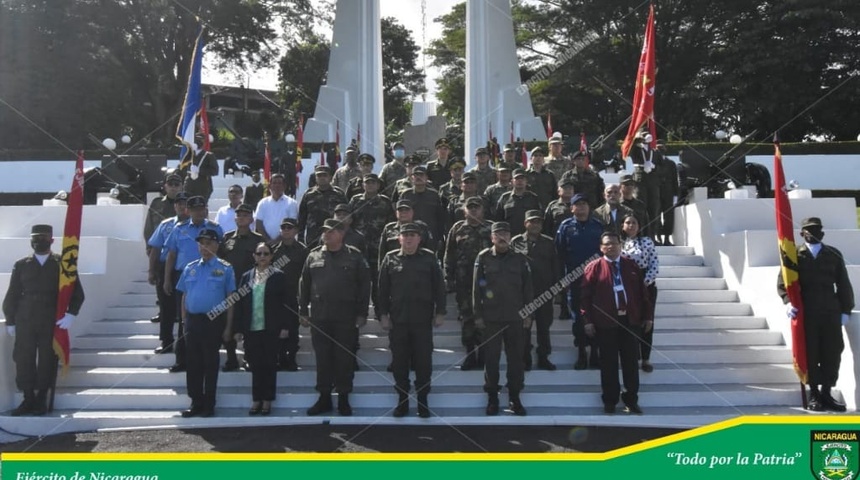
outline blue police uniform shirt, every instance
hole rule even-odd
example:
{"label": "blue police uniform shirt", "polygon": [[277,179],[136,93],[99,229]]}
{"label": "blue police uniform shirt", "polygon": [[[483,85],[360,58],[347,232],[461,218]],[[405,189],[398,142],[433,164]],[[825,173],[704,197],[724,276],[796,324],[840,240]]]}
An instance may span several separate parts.
{"label": "blue police uniform shirt", "polygon": [[216,257],[205,261],[201,257],[189,263],[185,268],[178,282],[176,289],[185,293],[185,308],[189,314],[205,314],[216,311],[216,307],[222,304],[236,289],[236,283],[233,268],[229,263]]}
{"label": "blue police uniform shirt", "polygon": [[178,223],[180,223],[178,217],[174,216],[163,221],[157,226],[147,243],[151,247],[160,249],[160,262],[165,262],[167,257],[168,251],[166,247],[167,240],[170,234]]}
{"label": "blue police uniform shirt", "polygon": [[189,219],[177,224],[168,237],[166,243],[166,248],[168,252],[172,251],[176,252],[176,257],[175,270],[182,271],[191,262],[200,258],[199,248],[196,239],[201,230],[208,229],[216,230],[220,241],[223,237],[224,233],[222,229],[218,224],[206,219],[199,225],[194,225]]}
{"label": "blue police uniform shirt", "polygon": [[582,222],[578,221],[574,216],[563,221],[559,227],[555,240],[557,250],[561,261],[566,267],[568,272],[580,267],[584,267],[594,255],[600,255],[600,238],[604,230],[603,224],[593,216]]}

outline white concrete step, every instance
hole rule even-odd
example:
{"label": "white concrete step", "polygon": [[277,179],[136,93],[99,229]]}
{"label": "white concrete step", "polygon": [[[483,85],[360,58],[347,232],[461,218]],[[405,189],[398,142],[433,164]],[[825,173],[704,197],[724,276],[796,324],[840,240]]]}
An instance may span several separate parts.
{"label": "white concrete step", "polygon": [[659,277],[666,278],[675,278],[694,277],[698,278],[705,277],[714,277],[714,271],[712,267],[702,266],[662,266],[661,264]]}
{"label": "white concrete step", "polygon": [[670,290],[725,290],[727,287],[724,279],[720,278],[710,278],[706,277],[700,278],[689,277],[671,278],[667,278],[659,275],[656,282],[659,291]]}
{"label": "white concrete step", "polygon": [[658,301],[654,315],[658,318],[673,316],[696,316],[700,315],[709,316],[735,316],[752,315],[752,309],[748,304],[736,303],[693,302],[683,303],[662,303]]}
{"label": "white concrete step", "polygon": [[657,303],[668,303],[707,302],[739,302],[737,292],[726,290],[658,290]]}
{"label": "white concrete step", "polygon": [[665,266],[700,266],[704,265],[704,258],[699,256],[675,255],[658,255],[661,270]]}
{"label": "white concrete step", "polygon": [[673,246],[669,247],[665,246],[657,246],[656,248],[658,255],[695,255],[694,247],[682,246]]}

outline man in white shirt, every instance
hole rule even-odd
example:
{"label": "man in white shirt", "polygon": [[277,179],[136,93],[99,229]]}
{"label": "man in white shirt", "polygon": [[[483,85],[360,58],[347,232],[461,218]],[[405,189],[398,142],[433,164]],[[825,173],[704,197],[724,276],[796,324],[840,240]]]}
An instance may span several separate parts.
{"label": "man in white shirt", "polygon": [[254,216],[256,220],[256,231],[262,235],[267,243],[279,238],[281,221],[285,218],[298,218],[298,203],[292,198],[285,195],[286,183],[284,175],[280,174],[273,174],[270,181],[269,188],[271,195],[262,199],[257,206]]}
{"label": "man in white shirt", "polygon": [[220,208],[217,212],[216,217],[216,221],[222,228],[225,233],[237,229],[235,218],[236,214],[235,209],[242,203],[243,195],[242,187],[238,185],[233,185],[228,188],[228,198],[230,203]]}

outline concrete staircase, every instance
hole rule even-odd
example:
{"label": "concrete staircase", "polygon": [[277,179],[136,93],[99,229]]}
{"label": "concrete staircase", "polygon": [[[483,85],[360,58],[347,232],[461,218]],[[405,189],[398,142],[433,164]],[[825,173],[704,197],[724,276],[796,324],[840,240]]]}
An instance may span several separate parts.
{"label": "concrete staircase", "polygon": [[178,427],[316,423],[324,421],[367,424],[419,423],[453,424],[512,424],[628,425],[693,427],[744,414],[799,414],[799,385],[791,366],[791,353],[780,334],[767,329],[765,319],[753,316],[751,308],[739,300],[690,247],[658,247],[661,265],[652,373],[641,373],[640,403],[646,415],[604,415],[600,398],[598,370],[573,371],[574,355],[570,321],[555,320],[552,329],[553,359],[560,369],[555,372],[528,371],[523,400],[530,413],[528,417],[487,417],[483,414],[486,398],[482,391],[483,372],[461,372],[457,367],[463,356],[453,295],[449,296],[449,314],[446,324],[436,332],[433,387],[429,404],[438,416],[425,421],[414,417],[394,420],[389,413],[396,401],[391,374],[385,371],[389,358],[386,335],[373,318],[362,331],[359,370],[351,399],[356,414],[352,417],[309,418],[303,413],[314,401],[314,358],[308,330],[303,329],[298,361],[302,371],[278,373],[278,395],[271,417],[249,417],[246,412],[250,401],[250,374],[245,372],[220,373],[217,417],[206,419],[181,419],[178,412],[190,404],[185,392],[185,375],[168,373],[174,355],[155,355],[152,350],[158,345],[157,326],[147,319],[156,313],[154,288],[146,283],[143,272],[129,284],[126,294],[117,299],[106,319],[92,323],[87,333],[73,340],[71,372],[59,381],[54,416],[21,418],[1,417],[6,430],[17,433],[42,434],[110,428],[173,426]]}

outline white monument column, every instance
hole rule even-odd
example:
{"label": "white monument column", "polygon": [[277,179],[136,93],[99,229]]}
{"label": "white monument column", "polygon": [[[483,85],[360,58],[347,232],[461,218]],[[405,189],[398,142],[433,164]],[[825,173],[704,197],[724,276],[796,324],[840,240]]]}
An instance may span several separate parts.
{"label": "white monument column", "polygon": [[[307,120],[304,132],[304,140],[308,142],[335,142],[337,120],[340,120],[340,141],[341,153],[345,151],[351,140],[357,138],[359,125],[361,129],[361,152],[373,154],[377,161],[377,170],[383,165],[384,133],[382,86],[382,51],[379,0],[337,0],[327,80],[327,84],[321,87],[313,117]],[[303,68],[298,64],[293,68]]]}
{"label": "white monument column", "polygon": [[522,83],[519,73],[510,0],[466,0],[467,37],[466,42],[466,69],[465,158],[472,161],[475,148],[487,145],[490,124],[494,135],[502,146],[510,140],[511,121],[514,123],[514,137],[526,140],[547,140],[546,133],[540,118],[535,116],[528,90]]}

